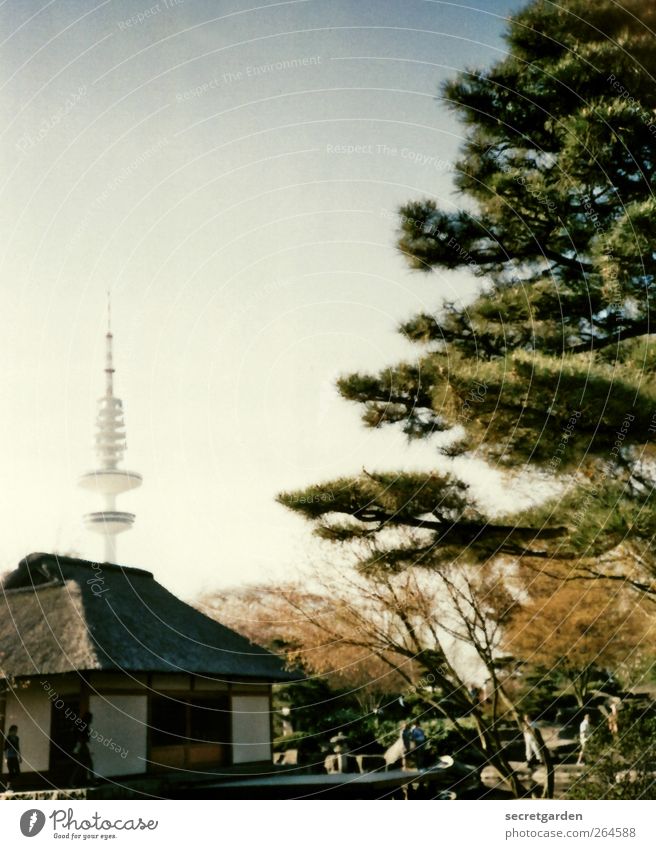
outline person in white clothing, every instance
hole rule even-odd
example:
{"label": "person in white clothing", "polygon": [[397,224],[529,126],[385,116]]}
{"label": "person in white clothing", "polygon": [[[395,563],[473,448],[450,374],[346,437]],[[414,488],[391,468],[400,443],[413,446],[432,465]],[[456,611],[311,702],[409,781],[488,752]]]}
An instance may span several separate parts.
{"label": "person in white clothing", "polygon": [[523,714],[523,732],[525,747],[525,756],[526,764],[529,768],[535,764],[539,764],[542,760],[537,740],[535,735],[533,722],[528,714]]}
{"label": "person in white clothing", "polygon": [[592,734],[592,726],[590,720],[590,715],[586,713],[579,727],[580,751],[577,762],[578,765],[582,764],[584,760],[586,746]]}

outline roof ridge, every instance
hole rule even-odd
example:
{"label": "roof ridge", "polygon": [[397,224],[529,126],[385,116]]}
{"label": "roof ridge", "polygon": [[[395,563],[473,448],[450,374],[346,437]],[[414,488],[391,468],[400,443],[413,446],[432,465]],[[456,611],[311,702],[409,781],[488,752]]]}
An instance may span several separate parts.
{"label": "roof ridge", "polygon": [[57,566],[61,565],[105,570],[131,574],[137,574],[149,577],[154,578],[153,572],[138,567],[128,566],[107,562],[93,561],[66,555],[60,555],[55,553],[39,552],[34,552],[19,560],[18,568],[24,567],[31,568],[37,567],[50,562],[54,562]]}
{"label": "roof ridge", "polygon": [[25,592],[32,592],[37,589],[40,590],[63,586],[67,582],[61,578],[56,578],[50,581],[37,584],[32,583],[17,587],[9,588],[0,587],[2,590],[2,595],[7,595]]}

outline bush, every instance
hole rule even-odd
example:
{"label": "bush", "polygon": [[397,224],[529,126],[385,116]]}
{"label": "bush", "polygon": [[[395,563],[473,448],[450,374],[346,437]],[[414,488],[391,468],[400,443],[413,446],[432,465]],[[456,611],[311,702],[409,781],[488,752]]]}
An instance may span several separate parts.
{"label": "bush", "polygon": [[[463,733],[456,729],[454,723],[450,720],[439,718],[427,719],[423,714],[420,719],[427,741],[427,748],[436,758],[443,755],[449,755],[460,761],[476,764],[484,761],[481,753],[475,749],[478,739],[473,720],[469,718],[465,718],[458,721],[458,726],[462,729]],[[396,741],[399,735],[400,731],[398,722],[381,723],[377,740],[385,750]],[[408,724],[412,724],[413,719],[407,719]]]}
{"label": "bush", "polygon": [[295,732],[285,736],[278,737],[273,740],[273,749],[275,753],[285,752],[289,750],[298,748],[307,735],[303,732]]}
{"label": "bush", "polygon": [[568,799],[597,799],[622,800],[653,799],[656,786],[656,710],[653,704],[649,710],[633,707],[622,709],[619,715],[619,734],[613,737],[605,724],[600,724],[595,730],[586,748],[586,769],[582,776],[569,790]]}

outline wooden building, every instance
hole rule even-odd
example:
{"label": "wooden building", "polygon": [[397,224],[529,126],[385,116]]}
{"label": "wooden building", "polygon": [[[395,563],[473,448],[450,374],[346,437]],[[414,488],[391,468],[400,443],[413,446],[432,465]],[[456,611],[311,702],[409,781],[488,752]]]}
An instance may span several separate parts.
{"label": "wooden building", "polygon": [[42,774],[46,780],[61,784],[70,773],[73,745],[87,711],[93,715],[88,729],[95,773],[106,778],[170,770],[206,770],[235,765],[271,761],[271,684],[292,679],[279,658],[186,604],[155,581],[151,573],[138,569],[40,553],[27,556],[3,581],[0,602],[0,726],[5,733],[12,724],[18,725],[23,758],[22,771]]}

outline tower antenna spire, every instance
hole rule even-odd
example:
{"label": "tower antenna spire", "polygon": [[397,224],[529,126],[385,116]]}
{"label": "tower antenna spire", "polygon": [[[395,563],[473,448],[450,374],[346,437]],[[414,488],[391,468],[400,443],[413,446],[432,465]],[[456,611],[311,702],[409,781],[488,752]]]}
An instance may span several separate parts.
{"label": "tower antenna spire", "polygon": [[119,468],[127,446],[125,436],[122,400],[114,396],[113,335],[111,329],[111,298],[108,290],[105,365],[105,394],[99,399],[96,426],[95,447],[100,469],[84,474],[79,481],[80,486],[104,497],[104,507],[102,511],[89,513],[84,516],[85,525],[91,530],[103,535],[105,562],[116,562],[116,535],[129,529],[134,525],[135,514],[116,510],[116,496],[122,493],[138,487],[142,484],[142,478],[139,474]]}

